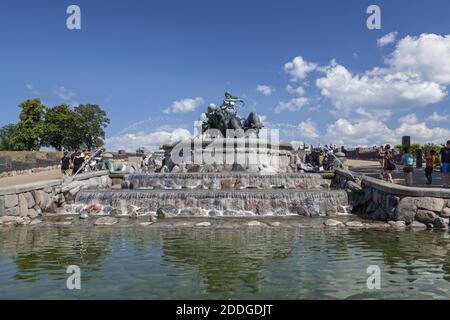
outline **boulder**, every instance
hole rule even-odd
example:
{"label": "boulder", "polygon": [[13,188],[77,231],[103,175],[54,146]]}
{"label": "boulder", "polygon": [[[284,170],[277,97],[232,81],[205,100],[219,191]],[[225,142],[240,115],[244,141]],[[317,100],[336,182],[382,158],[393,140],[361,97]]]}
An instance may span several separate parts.
{"label": "boulder", "polygon": [[335,220],[331,219],[329,219],[324,222],[325,227],[326,226],[331,227],[340,226],[344,224],[340,221]]}
{"label": "boulder", "polygon": [[255,220],[251,221],[250,221],[246,223],[246,226],[251,227],[260,227],[265,226],[265,224]]}
{"label": "boulder", "polygon": [[143,222],[138,225],[143,226],[149,226],[155,223],[153,222]]}
{"label": "boulder", "polygon": [[406,223],[403,221],[388,221],[389,225],[390,225],[394,228],[401,229],[406,228]]}
{"label": "boulder", "polygon": [[107,226],[116,224],[119,221],[115,218],[111,217],[102,217],[98,219],[97,219],[94,224],[95,225]]}
{"label": "boulder", "polygon": [[400,221],[404,221],[407,223],[411,223],[414,219],[415,215],[417,211],[417,199],[415,198],[410,197],[406,197],[402,199],[401,199],[399,204],[396,209],[395,214],[395,220]]}
{"label": "boulder", "polygon": [[18,204],[18,195],[16,194],[13,194],[9,195],[5,195],[4,198],[4,203],[5,209],[11,208],[17,206]]}
{"label": "boulder", "polygon": [[6,209],[4,215],[7,216],[19,216],[20,212],[19,207],[17,206],[14,207]]}
{"label": "boulder", "polygon": [[445,218],[450,218],[450,208],[446,207],[444,207],[442,211],[439,214],[440,217]]}
{"label": "boulder", "polygon": [[28,206],[28,208],[33,208],[35,205],[35,201],[33,195],[29,192],[25,192],[27,193],[23,193],[23,195],[25,198],[27,202]]}
{"label": "boulder", "polygon": [[35,218],[39,216],[39,214],[34,208],[30,208],[29,210],[28,208],[28,214],[27,214],[30,218],[34,219],[32,218]]}
{"label": "boulder", "polygon": [[415,216],[415,220],[416,220],[425,224],[432,223],[436,220],[437,216],[434,212],[426,210],[418,210]]}
{"label": "boulder", "polygon": [[438,217],[438,218],[435,219],[433,223],[434,228],[439,229],[447,229],[449,224],[445,223],[444,219]]}
{"label": "boulder", "polygon": [[211,225],[211,223],[209,222],[199,222],[201,223],[196,223],[195,226],[198,227],[210,227]]}
{"label": "boulder", "polygon": [[157,213],[158,218],[164,218],[177,216],[178,212],[178,210],[175,206],[171,205],[165,205],[158,208]]}
{"label": "boulder", "polygon": [[408,226],[415,229],[426,229],[427,227],[427,225],[422,223],[418,221],[414,221]]}
{"label": "boulder", "polygon": [[20,216],[22,217],[26,217],[28,214],[28,204],[27,200],[24,195],[24,194],[20,193],[18,198],[19,200],[19,204]]}
{"label": "boulder", "polygon": [[391,225],[387,223],[377,222],[379,223],[367,223],[366,222],[365,227],[369,229],[374,229],[383,230],[391,228]]}
{"label": "boulder", "polygon": [[417,202],[417,206],[419,210],[420,209],[437,212],[441,212],[445,204],[445,199],[428,197],[421,197],[423,198],[418,198]]}
{"label": "boulder", "polygon": [[194,207],[195,208],[191,207],[190,208],[186,208],[182,210],[181,209],[180,216],[194,216],[198,217],[201,216],[205,216],[204,210],[202,208]]}
{"label": "boulder", "polygon": [[350,228],[364,228],[364,224],[362,222],[356,221],[348,221],[350,222],[346,222],[345,225]]}

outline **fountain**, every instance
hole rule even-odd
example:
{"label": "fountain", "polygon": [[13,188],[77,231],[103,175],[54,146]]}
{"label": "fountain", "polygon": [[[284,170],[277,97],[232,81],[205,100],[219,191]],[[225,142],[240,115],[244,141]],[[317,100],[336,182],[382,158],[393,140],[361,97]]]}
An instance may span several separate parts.
{"label": "fountain", "polygon": [[77,194],[75,204],[81,206],[100,204],[106,214],[124,214],[133,215],[156,214],[160,217],[204,216],[248,216],[293,215],[316,216],[333,215],[347,204],[347,196],[344,190],[330,190],[330,182],[317,173],[298,173],[292,145],[285,142],[280,142],[277,130],[265,130],[256,112],[252,112],[246,119],[242,119],[237,115],[236,106],[245,102],[227,92],[221,106],[209,105],[207,114],[202,114],[201,121],[196,123],[196,133],[193,138],[168,145],[163,145],[163,158],[158,172],[150,173],[139,172],[123,175],[122,190],[112,190],[96,191],[82,190]]}

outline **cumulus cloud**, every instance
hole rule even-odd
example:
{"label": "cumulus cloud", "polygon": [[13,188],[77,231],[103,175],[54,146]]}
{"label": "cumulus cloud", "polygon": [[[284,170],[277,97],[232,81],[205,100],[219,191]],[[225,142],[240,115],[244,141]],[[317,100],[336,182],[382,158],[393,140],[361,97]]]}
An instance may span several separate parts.
{"label": "cumulus cloud", "polygon": [[446,121],[448,120],[448,116],[446,115],[442,115],[436,112],[434,112],[429,116],[428,116],[426,120],[429,121],[438,122],[442,121]]}
{"label": "cumulus cloud", "polygon": [[275,108],[275,113],[280,113],[287,110],[288,111],[294,112],[298,111],[302,109],[302,107],[306,105],[308,101],[308,99],[304,97],[297,97],[299,98],[294,98],[288,101],[283,101],[279,102],[277,106]]}
{"label": "cumulus cloud", "polygon": [[419,36],[407,36],[398,42],[393,53],[386,58],[386,62],[390,65],[392,69],[402,72],[410,72],[418,74],[423,80],[446,85],[450,84],[450,35],[422,34]]}
{"label": "cumulus cloud", "polygon": [[395,43],[398,32],[390,32],[377,40],[377,44],[379,47],[383,47],[390,44]]}
{"label": "cumulus cloud", "polygon": [[255,90],[260,93],[267,96],[271,94],[273,92],[273,88],[269,87],[271,86],[263,85],[257,85],[256,89]]}
{"label": "cumulus cloud", "polygon": [[300,136],[310,140],[317,141],[320,137],[319,133],[317,131],[315,123],[308,119],[308,120],[300,122],[298,125],[299,133]]}
{"label": "cumulus cloud", "polygon": [[333,123],[327,126],[326,133],[326,138],[334,143],[349,146],[363,146],[378,145],[388,143],[394,144],[401,141],[401,137],[406,135],[411,136],[411,141],[415,143],[433,143],[440,144],[448,140],[450,136],[450,131],[448,128],[436,127],[429,127],[423,122],[412,122],[414,117],[410,117],[410,122],[401,123],[399,127],[391,129],[383,122],[379,120],[371,120],[358,122],[340,118]]}
{"label": "cumulus cloud", "polygon": [[166,108],[163,112],[167,114],[174,113],[185,113],[194,111],[204,103],[204,101],[202,97],[197,97],[195,98],[188,98],[176,101],[168,108]]}
{"label": "cumulus cloud", "polygon": [[304,60],[302,56],[296,56],[292,61],[287,63],[284,65],[284,69],[291,77],[291,81],[297,81],[305,79],[308,74],[316,69],[318,65],[315,63],[308,62]]}
{"label": "cumulus cloud", "polygon": [[286,88],[287,92],[290,94],[295,94],[301,96],[305,94],[305,91],[303,87],[301,86],[295,88],[290,85],[289,84]]}
{"label": "cumulus cloud", "polygon": [[191,138],[191,134],[187,129],[180,128],[170,131],[163,131],[129,133],[121,134],[107,138],[105,142],[106,148],[111,151],[121,150],[125,150],[133,152],[140,147],[145,147],[149,149],[158,149],[160,145],[164,144],[171,143],[186,139]]}
{"label": "cumulus cloud", "polygon": [[401,123],[410,124],[414,124],[418,122],[417,116],[414,114],[408,114],[399,118],[399,122]]}
{"label": "cumulus cloud", "polygon": [[375,68],[362,74],[353,74],[343,66],[333,60],[330,65],[320,69],[326,76],[316,79],[316,86],[321,90],[321,94],[331,100],[335,107],[340,111],[348,112],[355,108],[362,107],[373,110],[380,109],[403,108],[412,104],[419,105],[425,105],[440,102],[447,94],[444,87],[437,83],[422,80],[417,74],[400,72],[393,72],[389,69]]}

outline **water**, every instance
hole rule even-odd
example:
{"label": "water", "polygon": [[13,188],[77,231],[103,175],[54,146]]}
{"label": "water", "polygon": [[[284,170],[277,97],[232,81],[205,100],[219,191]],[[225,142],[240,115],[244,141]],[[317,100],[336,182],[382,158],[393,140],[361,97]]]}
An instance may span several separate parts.
{"label": "water", "polygon": [[[434,299],[448,299],[450,295],[450,242],[448,233],[423,231],[387,231],[311,228],[215,229],[143,227],[131,222],[111,227],[94,227],[90,225],[76,225],[67,227],[45,226],[24,227],[8,230],[0,230],[0,299],[20,298],[59,299],[97,298],[114,299],[212,299],[216,298],[253,299],[273,298],[278,299],[411,299],[415,298]],[[82,272],[81,290],[66,290],[67,265],[79,265]],[[366,268],[370,265],[379,265],[382,273],[381,290],[368,290]],[[304,218],[289,218],[288,221],[312,221]]]}

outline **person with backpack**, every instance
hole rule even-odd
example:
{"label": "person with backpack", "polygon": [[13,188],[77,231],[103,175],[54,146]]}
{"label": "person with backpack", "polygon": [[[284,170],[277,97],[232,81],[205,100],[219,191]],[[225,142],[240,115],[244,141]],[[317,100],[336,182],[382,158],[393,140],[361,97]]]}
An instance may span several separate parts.
{"label": "person with backpack", "polygon": [[408,186],[412,186],[413,182],[413,173],[414,169],[413,168],[414,160],[413,156],[409,153],[409,149],[408,148],[404,148],[404,153],[402,157],[401,164],[402,166],[403,164],[403,171],[405,180],[405,184]]}
{"label": "person with backpack", "polygon": [[432,150],[431,150],[427,156],[426,159],[425,175],[427,180],[427,184],[430,185],[432,184],[432,176],[434,169],[434,165],[436,157],[436,151]]}
{"label": "person with backpack", "polygon": [[445,188],[449,188],[450,184],[450,140],[448,140],[445,147],[441,149],[440,156],[441,167],[441,171],[443,175],[444,184],[443,187]]}
{"label": "person with backpack", "polygon": [[67,151],[64,151],[63,157],[61,159],[61,171],[63,176],[70,176],[71,172],[70,167],[71,163],[71,159]]}
{"label": "person with backpack", "polygon": [[392,183],[394,183],[392,176],[392,171],[394,171],[396,167],[393,158],[389,143],[385,147],[385,151],[384,155],[383,166],[385,174],[385,181]]}

